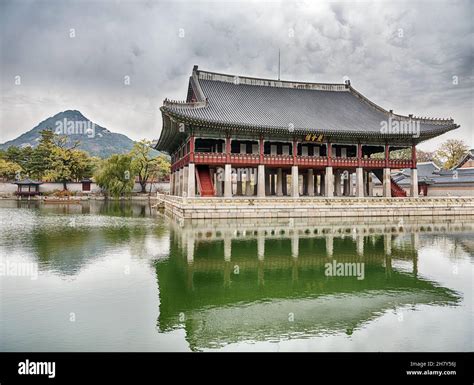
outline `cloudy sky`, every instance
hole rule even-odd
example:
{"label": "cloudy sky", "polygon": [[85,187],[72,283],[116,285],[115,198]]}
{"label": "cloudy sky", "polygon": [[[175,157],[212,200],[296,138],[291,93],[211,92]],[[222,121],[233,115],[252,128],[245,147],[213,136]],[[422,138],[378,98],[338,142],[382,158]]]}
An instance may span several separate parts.
{"label": "cloudy sky", "polygon": [[337,2],[215,1],[124,1],[104,0],[80,1],[48,0],[44,1],[0,0],[1,88],[0,143],[14,138],[48,117],[67,109],[77,109],[94,122],[135,139],[157,139],[161,129],[160,106],[164,98],[182,99],[186,97],[188,79],[194,64],[205,70],[242,75],[273,78],[277,76],[279,47],[281,51],[281,79],[314,82],[341,82],[346,75],[357,90],[378,104],[397,113],[448,118],[452,117],[462,128],[421,145],[422,149],[432,149],[442,141],[453,137],[462,139],[474,148],[473,103],[473,3],[469,1],[349,1]]}

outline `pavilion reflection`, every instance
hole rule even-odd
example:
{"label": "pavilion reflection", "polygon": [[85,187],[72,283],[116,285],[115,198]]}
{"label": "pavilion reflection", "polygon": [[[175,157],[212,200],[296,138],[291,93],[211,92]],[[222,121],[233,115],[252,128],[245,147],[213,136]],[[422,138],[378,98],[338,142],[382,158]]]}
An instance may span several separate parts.
{"label": "pavilion reflection", "polygon": [[[200,224],[176,225],[171,232],[169,259],[155,262],[160,292],[160,313],[157,326],[163,331],[184,327],[190,347],[196,350],[215,347],[241,341],[278,340],[342,332],[349,334],[387,311],[424,304],[439,305],[454,305],[460,301],[458,293],[418,275],[418,251],[420,233],[426,230],[437,231],[433,223],[406,223],[401,226],[397,223],[355,224],[317,224],[301,223],[233,224],[229,222],[215,222],[207,226]],[[325,264],[334,260],[344,263],[364,263],[365,278],[325,276]]]}

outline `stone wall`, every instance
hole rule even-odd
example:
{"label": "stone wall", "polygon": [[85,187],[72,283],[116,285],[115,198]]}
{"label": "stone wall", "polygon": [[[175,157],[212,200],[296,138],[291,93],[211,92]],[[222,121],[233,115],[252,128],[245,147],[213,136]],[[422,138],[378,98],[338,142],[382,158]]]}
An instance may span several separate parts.
{"label": "stone wall", "polygon": [[[90,191],[82,191],[82,183],[78,182],[71,182],[67,184],[67,189],[72,192],[82,193],[87,194],[94,193],[101,193],[101,188],[95,183],[91,183]],[[0,195],[7,196],[13,196],[17,190],[17,185],[13,184],[10,182],[0,182]],[[158,182],[160,183],[147,184],[146,189],[147,193],[150,192],[150,187],[152,193],[161,192],[169,192],[169,182]],[[57,183],[45,182],[39,186],[40,193],[48,193],[52,192],[56,190],[63,190],[63,183]],[[137,193],[141,191],[141,187],[139,183],[135,183],[133,190],[133,192]]]}
{"label": "stone wall", "polygon": [[428,197],[416,198],[323,198],[319,197],[289,198],[256,198],[252,199],[244,198],[187,198],[165,195],[158,195],[164,206],[165,212],[168,216],[183,219],[189,219],[254,218],[303,218],[314,217],[318,218],[373,217],[427,216],[454,215],[458,216],[474,215],[474,198],[465,197],[459,198],[432,198]]}

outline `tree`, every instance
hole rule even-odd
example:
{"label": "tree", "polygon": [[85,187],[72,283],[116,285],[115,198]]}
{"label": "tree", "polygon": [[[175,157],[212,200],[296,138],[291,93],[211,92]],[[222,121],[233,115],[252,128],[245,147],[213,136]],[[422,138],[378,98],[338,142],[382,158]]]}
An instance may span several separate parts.
{"label": "tree", "polygon": [[33,147],[27,146],[22,148],[14,146],[9,146],[6,150],[2,151],[1,158],[7,161],[18,164],[22,169],[23,173],[28,174],[30,173],[29,166],[28,168],[31,155],[33,151]]}
{"label": "tree", "polygon": [[0,158],[0,178],[3,178],[7,180],[13,180],[17,178],[17,176],[22,170],[21,166],[19,164],[3,159]]}
{"label": "tree", "polygon": [[130,153],[132,160],[132,168],[134,175],[138,175],[138,183],[140,184],[142,193],[146,193],[146,185],[153,176],[154,170],[156,166],[156,158],[152,158],[150,155],[151,147],[151,142],[144,139],[139,142],[135,143]]}
{"label": "tree", "polygon": [[461,160],[467,153],[469,149],[467,145],[461,140],[453,139],[449,139],[440,146],[436,152],[436,156],[442,164],[443,169],[450,169],[457,165]]}
{"label": "tree", "polygon": [[161,180],[168,176],[169,176],[171,167],[170,161],[168,159],[165,155],[161,155],[155,158],[155,166],[154,175],[157,179]]}
{"label": "tree", "polygon": [[55,134],[50,130],[42,130],[39,135],[41,135],[38,146],[32,150],[31,155],[28,159],[27,166],[29,173],[33,177],[37,179],[42,179],[47,172],[47,171],[52,169],[53,167],[51,163],[51,155],[54,148],[56,147],[55,142]]}
{"label": "tree", "polygon": [[103,161],[94,175],[94,177],[98,185],[108,193],[116,197],[131,193],[134,186],[134,179],[132,175],[132,158],[130,154],[122,155],[116,154]]}
{"label": "tree", "polygon": [[77,181],[84,178],[92,176],[92,163],[88,154],[83,151],[55,146],[52,150],[50,156],[48,163],[49,163],[50,167],[45,173],[45,178],[54,181],[63,183],[64,190],[67,190],[67,182],[73,181]]}

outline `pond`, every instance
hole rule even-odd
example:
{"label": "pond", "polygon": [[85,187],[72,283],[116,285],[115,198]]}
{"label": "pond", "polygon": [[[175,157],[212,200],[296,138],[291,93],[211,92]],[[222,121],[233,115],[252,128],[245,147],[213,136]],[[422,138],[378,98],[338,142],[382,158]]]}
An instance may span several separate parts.
{"label": "pond", "polygon": [[176,222],[155,211],[148,202],[114,202],[92,201],[68,205],[0,200],[0,351],[208,351],[473,351],[473,297],[474,218],[439,218],[421,217],[409,220],[373,219],[329,219],[280,220]]}

